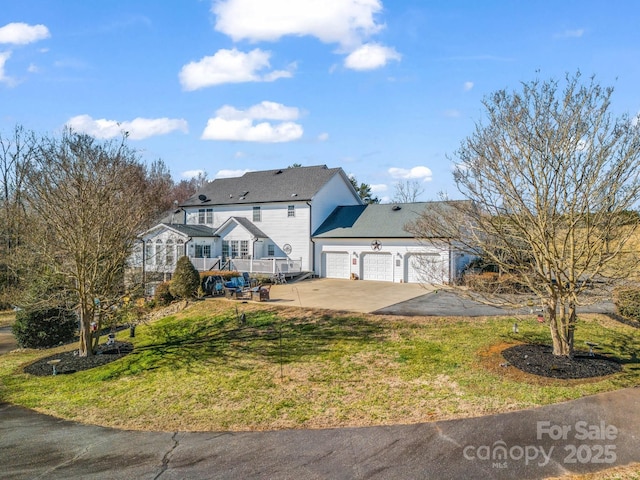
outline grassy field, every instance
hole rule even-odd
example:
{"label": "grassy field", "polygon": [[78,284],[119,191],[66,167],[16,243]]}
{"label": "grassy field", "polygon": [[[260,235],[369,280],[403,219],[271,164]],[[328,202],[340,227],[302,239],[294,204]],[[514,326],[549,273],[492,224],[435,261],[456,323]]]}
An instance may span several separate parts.
{"label": "grassy field", "polygon": [[[255,430],[289,428],[311,428],[409,423],[475,416],[538,406],[639,384],[640,364],[635,354],[640,346],[640,331],[602,316],[586,316],[579,321],[575,344],[581,348],[586,340],[600,343],[601,352],[620,358],[624,364],[623,372],[610,377],[579,382],[545,379],[500,366],[503,347],[521,342],[548,342],[548,328],[531,318],[518,318],[519,334],[512,334],[513,318],[475,318],[385,317],[272,306],[264,304],[236,304],[222,299],[198,302],[179,313],[137,328],[134,353],[106,366],[70,375],[37,378],[21,372],[26,364],[56,351],[21,351],[0,356],[0,399],[64,418],[102,425],[133,429],[170,431]],[[129,340],[125,330],[119,339]],[[246,323],[238,317],[244,312]],[[72,344],[59,350],[76,348]]]}

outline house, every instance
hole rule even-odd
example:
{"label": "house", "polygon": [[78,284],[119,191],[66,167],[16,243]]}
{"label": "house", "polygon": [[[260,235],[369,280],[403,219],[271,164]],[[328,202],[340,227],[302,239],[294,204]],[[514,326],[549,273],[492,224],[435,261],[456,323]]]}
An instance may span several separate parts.
{"label": "house", "polygon": [[170,278],[178,258],[186,254],[199,271],[227,268],[265,274],[310,272],[317,276],[400,282],[446,283],[455,278],[464,262],[462,257],[446,247],[426,247],[405,230],[405,225],[438,202],[392,205],[364,204],[343,170],[323,165],[251,172],[236,178],[217,179],[207,184],[162,222],[142,234],[134,264],[141,266],[148,279],[165,280]]}
{"label": "house", "polygon": [[364,280],[417,283],[440,284],[452,282],[457,279],[470,258],[449,248],[446,243],[438,244],[426,244],[407,231],[406,226],[417,219],[422,214],[437,214],[437,210],[446,206],[444,202],[418,202],[401,204],[376,204],[345,206],[338,206],[314,233],[315,257],[319,259],[318,274],[323,277],[336,278],[356,278]]}
{"label": "house", "polygon": [[217,179],[207,184],[195,195],[185,201],[172,216],[139,236],[145,248],[140,247],[134,264],[143,265],[147,273],[158,273],[168,280],[175,267],[175,262],[181,255],[188,255],[198,270],[222,269],[230,259],[234,269],[265,273],[316,271],[312,235],[338,205],[362,205],[362,202],[343,169],[318,166],[249,172],[240,177]]}

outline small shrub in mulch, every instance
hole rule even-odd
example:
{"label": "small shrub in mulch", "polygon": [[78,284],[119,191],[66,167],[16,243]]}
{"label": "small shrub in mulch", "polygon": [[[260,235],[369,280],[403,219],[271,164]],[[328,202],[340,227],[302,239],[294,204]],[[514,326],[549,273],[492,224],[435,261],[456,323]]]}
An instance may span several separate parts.
{"label": "small shrub in mulch", "polygon": [[532,344],[522,344],[504,350],[502,354],[509,365],[528,373],[551,378],[566,379],[581,379],[611,375],[620,371],[622,367],[617,361],[598,354],[591,355],[587,352],[576,352],[573,358],[555,356],[551,346]]}
{"label": "small shrub in mulch", "polygon": [[48,376],[53,375],[53,365],[47,363],[53,360],[61,360],[55,365],[57,374],[69,374],[105,365],[121,358],[127,355],[133,351],[133,344],[126,342],[116,342],[112,345],[103,344],[98,346],[96,354],[90,357],[79,357],[76,350],[60,353],[40,359],[24,368],[24,372],[38,376]]}

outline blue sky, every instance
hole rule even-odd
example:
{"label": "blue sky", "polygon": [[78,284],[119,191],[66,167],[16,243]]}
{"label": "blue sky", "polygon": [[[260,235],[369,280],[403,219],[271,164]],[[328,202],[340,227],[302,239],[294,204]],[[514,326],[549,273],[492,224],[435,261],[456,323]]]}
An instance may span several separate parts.
{"label": "blue sky", "polygon": [[130,144],[147,160],[163,159],[177,180],[203,169],[210,178],[238,175],[246,171],[285,167],[292,164],[340,166],[359,180],[370,184],[381,199],[392,198],[398,181],[416,179],[425,189],[422,200],[434,199],[442,191],[457,199],[449,158],[483,115],[481,98],[499,89],[518,89],[521,81],[562,77],[577,70],[615,88],[612,108],[614,113],[640,113],[640,3],[635,0],[440,1],[414,0],[133,0],[0,0],[0,133],[8,135],[17,123],[42,134],[57,133],[66,125],[102,138],[114,138],[123,129],[129,132]]}

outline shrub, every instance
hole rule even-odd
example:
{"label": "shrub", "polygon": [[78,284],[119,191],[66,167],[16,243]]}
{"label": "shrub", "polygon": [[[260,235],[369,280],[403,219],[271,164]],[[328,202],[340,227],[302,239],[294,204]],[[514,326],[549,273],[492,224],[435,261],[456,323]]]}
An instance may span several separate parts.
{"label": "shrub", "polygon": [[155,289],[154,298],[155,303],[159,306],[166,306],[172,303],[175,299],[171,291],[170,286],[170,282],[164,282],[157,285]]}
{"label": "shrub", "polygon": [[78,323],[76,317],[70,312],[64,309],[53,307],[46,308],[23,310],[19,310],[16,314],[16,320],[12,328],[13,333],[19,346],[25,348],[46,348],[55,346],[61,343],[65,343],[73,340],[77,331],[77,327]]}
{"label": "shrub", "polygon": [[170,292],[174,297],[181,298],[186,300],[196,295],[196,293],[201,284],[200,275],[187,256],[182,256],[177,262],[170,286]]}
{"label": "shrub", "polygon": [[640,321],[640,287],[618,287],[614,289],[613,296],[613,300],[618,314],[626,318],[638,321]]}

